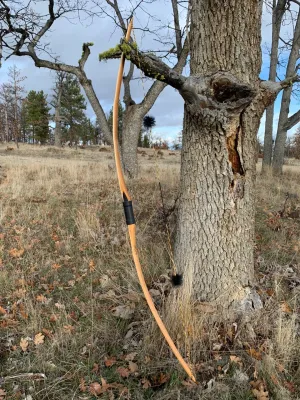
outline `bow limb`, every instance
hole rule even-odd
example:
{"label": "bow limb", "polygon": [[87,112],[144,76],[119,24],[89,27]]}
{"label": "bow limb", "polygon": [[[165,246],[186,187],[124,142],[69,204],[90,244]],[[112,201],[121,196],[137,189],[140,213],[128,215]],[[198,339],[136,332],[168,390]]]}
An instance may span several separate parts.
{"label": "bow limb", "polygon": [[[115,159],[117,173],[121,194],[124,199],[124,194],[130,202],[131,198],[127,189],[122,169],[121,162],[118,139],[118,118],[119,104],[120,92],[123,74],[125,61],[125,57],[122,52],[120,63],[117,79],[113,108],[113,140]],[[133,19],[131,19],[128,27],[125,39],[129,41],[133,25]]]}
{"label": "bow limb", "polygon": [[169,334],[166,328],[157,311],[150,294],[146,284],[140,263],[137,250],[136,243],[136,234],[135,232],[136,228],[135,224],[128,226],[130,241],[132,250],[132,254],[136,268],[137,273],[145,298],[155,320],[167,342],[172,351],[187,374],[194,382],[197,382],[190,368],[181,355]]}
{"label": "bow limb", "polygon": [[[197,382],[190,368],[181,355],[178,350],[168,332],[156,309],[146,284],[139,259],[136,241],[136,228],[130,195],[127,189],[122,169],[119,149],[118,136],[118,115],[120,91],[124,68],[125,60],[124,54],[122,54],[119,69],[116,86],[113,110],[113,138],[116,167],[121,194],[123,198],[123,202],[126,220],[131,244],[132,254],[140,284],[147,303],[154,318],[169,346],[188,376],[195,382]],[[126,35],[126,41],[129,41],[133,23],[131,18]]]}

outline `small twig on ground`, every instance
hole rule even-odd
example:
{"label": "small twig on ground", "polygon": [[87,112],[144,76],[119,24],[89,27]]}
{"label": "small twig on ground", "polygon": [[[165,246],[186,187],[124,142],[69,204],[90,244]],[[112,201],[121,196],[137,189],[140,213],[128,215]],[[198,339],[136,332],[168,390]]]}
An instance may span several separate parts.
{"label": "small twig on ground", "polygon": [[47,379],[46,375],[42,373],[22,373],[24,374],[20,374],[12,376],[0,377],[0,384],[2,384],[8,381],[13,380],[23,380],[21,381],[30,380],[43,380]]}

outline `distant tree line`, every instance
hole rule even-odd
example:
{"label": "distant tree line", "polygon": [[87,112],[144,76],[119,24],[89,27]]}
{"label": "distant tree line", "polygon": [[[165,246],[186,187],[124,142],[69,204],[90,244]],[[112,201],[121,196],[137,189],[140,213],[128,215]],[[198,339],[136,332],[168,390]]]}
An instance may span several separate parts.
{"label": "distant tree line", "polygon": [[20,71],[14,66],[9,69],[7,82],[0,85],[0,141],[5,142],[14,141],[18,147],[19,142],[26,143],[55,144],[60,146],[64,143],[77,146],[79,144],[98,144],[104,142],[99,124],[94,122],[86,116],[86,104],[85,99],[80,90],[80,86],[77,78],[69,74],[57,74],[53,91],[50,101],[45,93],[41,91],[30,90],[26,95],[25,89],[22,83],[27,77],[22,76]]}
{"label": "distant tree line", "polygon": [[296,133],[292,136],[287,139],[285,149],[285,157],[289,158],[293,158],[300,159],[300,126],[296,131]]}
{"label": "distant tree line", "polygon": [[[59,147],[66,143],[72,146],[91,144],[105,144],[104,136],[98,123],[93,121],[86,116],[86,100],[81,92],[78,80],[75,76],[62,71],[56,73],[54,86],[49,101],[47,95],[42,91],[30,90],[27,95],[22,82],[27,78],[14,66],[9,69],[7,82],[0,85],[0,141],[4,142],[27,143],[54,144]],[[139,147],[147,148],[168,149],[170,145],[167,141],[153,135],[153,129],[156,125],[155,117],[147,114],[143,119],[138,142]],[[125,110],[123,104],[119,101],[119,142],[122,147],[122,133]],[[171,146],[176,150],[181,149],[181,135],[178,135]],[[112,107],[106,117],[110,129],[112,132],[113,110]]]}

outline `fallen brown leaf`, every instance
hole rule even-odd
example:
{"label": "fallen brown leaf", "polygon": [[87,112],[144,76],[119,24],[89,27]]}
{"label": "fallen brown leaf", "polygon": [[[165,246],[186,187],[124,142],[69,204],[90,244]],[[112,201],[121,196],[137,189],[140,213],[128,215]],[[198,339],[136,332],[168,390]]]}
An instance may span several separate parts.
{"label": "fallen brown leaf", "polygon": [[251,348],[247,350],[247,352],[251,357],[256,359],[258,360],[262,360],[262,354],[254,349],[255,348]]}
{"label": "fallen brown leaf", "polygon": [[102,391],[104,392],[112,385],[107,384],[106,380],[105,379],[101,377],[101,379]]}
{"label": "fallen brown leaf", "polygon": [[86,386],[84,378],[80,378],[80,383],[79,388],[81,392],[86,392]]}
{"label": "fallen brown leaf", "polygon": [[269,396],[268,392],[265,388],[264,382],[260,380],[256,380],[258,381],[251,381],[250,383],[253,389],[252,392],[256,399],[259,400],[269,400]]}
{"label": "fallen brown leaf", "polygon": [[48,329],[44,328],[43,327],[42,331],[45,335],[46,336],[51,339],[52,337],[53,339],[53,331],[49,331]]}
{"label": "fallen brown leaf", "polygon": [[23,255],[25,250],[23,249],[19,249],[19,250],[15,248],[14,248],[10,250],[9,251],[9,255],[13,258],[19,258]]}
{"label": "fallen brown leaf", "polygon": [[28,348],[29,343],[28,342],[26,339],[22,338],[21,338],[20,342],[20,346],[23,352],[26,352]]}
{"label": "fallen brown leaf", "polygon": [[282,312],[288,313],[292,313],[292,309],[290,307],[287,303],[287,301],[286,303],[285,301],[281,303],[280,308]]}
{"label": "fallen brown leaf", "polygon": [[196,383],[190,379],[186,380],[185,380],[181,382],[183,386],[184,386],[189,389],[195,389],[193,388],[197,387],[197,383]]}
{"label": "fallen brown leaf", "polygon": [[268,392],[266,391],[267,392],[256,390],[258,389],[253,389],[252,392],[256,399],[259,400],[269,400]]}
{"label": "fallen brown leaf", "polygon": [[5,396],[6,398],[6,394],[5,389],[4,391],[1,387],[0,390],[0,400],[4,400]]}
{"label": "fallen brown leaf", "polygon": [[70,334],[74,332],[75,330],[74,326],[70,325],[64,325],[63,328],[66,333]]}
{"label": "fallen brown leaf", "polygon": [[36,334],[34,338],[34,344],[37,346],[44,343],[44,339],[45,337],[41,332],[37,334]]}
{"label": "fallen brown leaf", "polygon": [[126,378],[130,375],[130,370],[124,367],[118,367],[117,370],[118,373],[121,377]]}
{"label": "fallen brown leaf", "polygon": [[58,318],[55,314],[52,314],[49,319],[50,322],[56,322]]}
{"label": "fallen brown leaf", "polygon": [[101,385],[97,382],[92,382],[94,383],[91,383],[89,387],[89,391],[91,394],[96,396],[102,393],[102,389]]}
{"label": "fallen brown leaf", "polygon": [[99,364],[94,363],[92,370],[93,373],[98,373],[99,371]]}
{"label": "fallen brown leaf", "polygon": [[137,354],[136,352],[132,352],[134,353],[130,353],[126,355],[124,359],[127,361],[133,361],[135,358]]}
{"label": "fallen brown leaf", "polygon": [[[126,319],[126,320],[131,318],[134,312],[134,306],[132,307],[125,305],[121,305],[116,307],[112,310],[114,316],[117,317],[124,319]],[[132,304],[134,304],[133,302]]]}
{"label": "fallen brown leaf", "polygon": [[112,358],[107,358],[105,361],[105,365],[106,367],[110,367],[116,363],[116,357],[110,357]]}
{"label": "fallen brown leaf", "polygon": [[131,373],[134,373],[138,371],[138,365],[135,363],[131,361],[129,361],[129,369]]}
{"label": "fallen brown leaf", "polygon": [[147,389],[151,387],[151,384],[149,380],[145,378],[143,380],[142,378],[141,384],[142,382],[142,387],[145,389]]}
{"label": "fallen brown leaf", "polygon": [[169,376],[162,373],[162,372],[157,375],[151,376],[152,387],[154,386],[158,387],[169,381],[170,377]]}
{"label": "fallen brown leaf", "polygon": [[6,310],[1,306],[0,307],[0,314],[4,315],[7,314]]}
{"label": "fallen brown leaf", "polygon": [[277,364],[277,370],[280,372],[284,372],[285,370],[284,366],[281,364]]}
{"label": "fallen brown leaf", "polygon": [[295,387],[293,383],[292,382],[284,381],[284,385],[291,393],[295,393]]}
{"label": "fallen brown leaf", "polygon": [[58,302],[56,304],[55,302],[55,306],[57,309],[61,309],[64,310],[65,309],[65,305]]}
{"label": "fallen brown leaf", "polygon": [[91,272],[95,271],[96,268],[94,260],[92,260],[94,259],[90,260],[89,265],[89,271]]}
{"label": "fallen brown leaf", "polygon": [[243,366],[242,360],[238,357],[233,355],[230,356],[230,361],[237,364],[241,367]]}

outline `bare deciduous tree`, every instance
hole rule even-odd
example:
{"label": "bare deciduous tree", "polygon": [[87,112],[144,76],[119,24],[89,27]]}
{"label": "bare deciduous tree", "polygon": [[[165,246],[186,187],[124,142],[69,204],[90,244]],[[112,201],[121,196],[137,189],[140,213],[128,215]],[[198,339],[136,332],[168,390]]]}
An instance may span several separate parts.
{"label": "bare deciduous tree", "polygon": [[[273,173],[276,175],[281,174],[283,169],[285,145],[287,136],[287,131],[300,121],[300,111],[289,117],[289,113],[293,86],[291,85],[284,89],[281,102],[281,105],[276,138],[274,150],[273,165]],[[298,9],[298,14],[294,31],[294,35],[286,70],[286,78],[294,74],[300,67],[300,63],[297,67],[297,62],[300,57],[300,14]]]}
{"label": "bare deciduous tree", "polygon": [[[267,2],[267,6],[270,6],[272,10],[272,43],[270,55],[270,66],[269,79],[275,82],[278,78],[278,66],[286,68],[285,75],[286,78],[295,73],[296,65],[299,55],[300,36],[299,35],[299,11],[292,10],[292,5],[297,8],[300,5],[292,0],[272,0],[272,2]],[[287,131],[300,121],[300,114],[296,113],[289,118],[289,110],[293,89],[292,85],[284,90],[282,99],[279,119],[278,123],[276,141],[274,151],[274,156],[272,161],[273,151],[273,137],[274,115],[274,103],[266,109],[266,117],[264,143],[264,154],[263,158],[262,171],[265,172],[273,165],[273,172],[276,174],[281,173],[284,159],[284,149],[287,133]],[[288,40],[283,39],[281,30],[283,23],[288,24],[292,27],[295,22],[292,37]],[[284,63],[280,62],[279,53],[280,48],[286,59],[286,53],[289,52],[288,62]]]}
{"label": "bare deciduous tree", "polygon": [[294,74],[281,82],[261,81],[259,75],[261,68],[261,30],[262,0],[227,0],[225,5],[220,6],[220,2],[191,0],[190,63],[192,76],[186,77],[177,73],[155,56],[142,53],[129,43],[122,44],[121,48],[128,58],[145,72],[146,76],[155,77],[177,89],[185,101],[181,170],[180,194],[175,249],[175,257],[178,271],[184,273],[184,294],[202,301],[217,302],[225,311],[231,308],[251,309],[261,304],[253,290],[254,268],[254,193],[256,138],[261,117],[265,109],[273,102],[280,91],[299,78]]}
{"label": "bare deciduous tree", "polygon": [[54,119],[55,124],[54,137],[54,142],[55,146],[60,147],[62,146],[61,117],[61,104],[63,88],[63,84],[65,80],[66,76],[66,73],[62,71],[58,71],[56,75],[55,85],[54,92],[53,101],[51,105],[54,106],[55,110]]}
{"label": "bare deciduous tree", "polygon": [[[27,5],[16,3],[14,8],[8,6],[12,0],[0,0],[1,12],[3,19],[0,29],[0,35],[2,46],[8,56],[14,55],[31,57],[37,67],[43,67],[58,71],[62,71],[76,75],[80,82],[100,124],[106,142],[112,145],[112,137],[104,111],[96,95],[91,81],[87,76],[84,68],[90,53],[91,43],[84,43],[82,49],[82,55],[77,66],[41,58],[37,50],[42,46],[43,39],[58,19],[75,12],[86,12],[89,8],[85,0],[70,2],[59,1],[56,5],[55,0],[49,0],[47,20],[45,20],[30,8],[31,2]],[[125,172],[130,178],[138,174],[137,151],[138,139],[143,119],[153,105],[159,95],[166,86],[164,82],[155,81],[146,94],[142,102],[136,104],[131,95],[131,82],[134,71],[134,66],[132,63],[127,75],[123,78],[125,111],[123,119],[122,144],[122,159]],[[175,40],[177,44],[168,52],[177,53],[177,63],[173,70],[181,72],[185,64],[188,53],[188,42],[183,43],[185,29],[180,29],[178,6],[177,1],[173,0],[172,4],[174,17]],[[117,0],[112,1],[106,0],[107,5],[114,11],[112,15],[99,4],[100,12],[112,17],[116,25],[124,32],[126,28],[126,24]],[[144,2],[142,1],[129,12],[132,12]]]}
{"label": "bare deciduous tree", "polygon": [[22,83],[26,77],[21,76],[21,71],[15,66],[9,68],[9,81],[1,85],[0,92],[0,100],[2,104],[3,115],[2,122],[4,127],[6,142],[13,139],[18,147],[18,142],[20,139],[21,129],[21,125],[22,103],[25,91]]}
{"label": "bare deciduous tree", "polygon": [[[287,0],[272,0],[272,40],[270,56],[270,63],[269,80],[276,82],[276,77],[278,61],[278,49],[280,37],[280,31],[284,14],[286,10]],[[272,103],[266,110],[265,134],[264,137],[264,153],[262,165],[262,171],[264,172],[270,167],[272,162],[273,140],[273,131],[274,109],[274,103]]]}

